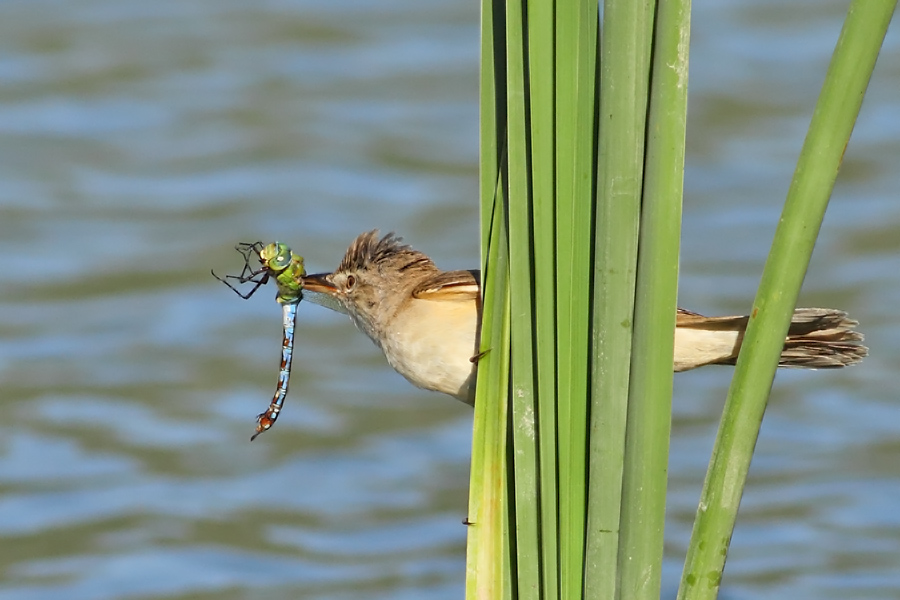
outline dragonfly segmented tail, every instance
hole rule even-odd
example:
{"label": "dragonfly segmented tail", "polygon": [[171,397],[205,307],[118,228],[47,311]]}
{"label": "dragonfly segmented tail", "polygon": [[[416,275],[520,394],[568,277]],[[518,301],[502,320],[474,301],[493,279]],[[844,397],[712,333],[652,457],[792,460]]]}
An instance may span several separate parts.
{"label": "dragonfly segmented tail", "polygon": [[[246,260],[240,276],[228,275],[224,278],[219,278],[213,271],[213,276],[224,283],[244,299],[248,299],[271,278],[275,278],[277,289],[276,300],[282,305],[283,329],[282,356],[276,392],[267,410],[258,416],[256,431],[251,437],[251,441],[274,424],[283,406],[288,390],[292,357],[297,308],[302,298],[302,278],[305,274],[303,258],[293,253],[286,244],[276,242],[265,246],[260,242],[239,244],[236,248]],[[251,283],[256,284],[246,295],[229,283],[227,279],[233,279],[240,284]],[[253,255],[259,260],[261,267],[255,270],[249,265]]]}
{"label": "dragonfly segmented tail", "polygon": [[275,422],[281,410],[288,391],[294,339],[294,331],[296,320],[297,309],[299,301],[282,304],[283,316],[283,337],[281,367],[279,372],[277,388],[274,396],[266,411],[258,415],[256,432],[251,437],[251,442],[261,433],[269,429]]}

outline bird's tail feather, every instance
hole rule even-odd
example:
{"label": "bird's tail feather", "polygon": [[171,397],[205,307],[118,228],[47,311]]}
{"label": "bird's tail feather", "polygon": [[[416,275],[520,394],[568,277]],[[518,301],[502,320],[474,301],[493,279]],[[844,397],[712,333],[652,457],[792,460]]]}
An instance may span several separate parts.
{"label": "bird's tail feather", "polygon": [[[864,335],[854,329],[858,322],[849,318],[845,312],[833,309],[813,308],[799,308],[794,313],[779,363],[780,367],[819,369],[839,368],[859,363],[868,353],[868,349],[860,343],[864,340]],[[724,360],[721,364],[735,364],[736,356]]]}

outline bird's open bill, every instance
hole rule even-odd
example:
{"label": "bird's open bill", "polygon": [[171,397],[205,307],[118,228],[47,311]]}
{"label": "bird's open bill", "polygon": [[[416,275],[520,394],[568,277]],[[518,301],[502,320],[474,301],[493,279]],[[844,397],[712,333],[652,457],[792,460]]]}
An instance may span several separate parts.
{"label": "bird's open bill", "polygon": [[336,290],[336,287],[328,281],[327,277],[332,274],[328,273],[320,273],[318,274],[306,275],[301,278],[303,290],[319,293],[333,294]]}
{"label": "bird's open bill", "polygon": [[347,315],[347,310],[336,298],[337,288],[326,279],[331,273],[321,273],[317,274],[307,275],[302,277],[302,287],[305,298],[314,303],[319,305]]}

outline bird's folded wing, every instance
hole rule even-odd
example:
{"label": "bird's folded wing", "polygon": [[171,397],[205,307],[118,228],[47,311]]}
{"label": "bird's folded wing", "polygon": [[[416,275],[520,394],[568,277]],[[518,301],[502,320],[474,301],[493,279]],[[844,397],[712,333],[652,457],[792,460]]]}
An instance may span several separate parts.
{"label": "bird's folded wing", "polygon": [[748,316],[737,316],[709,317],[681,308],[677,308],[676,327],[685,328],[693,328],[709,330],[719,330],[730,331],[739,330],[747,326]]}
{"label": "bird's folded wing", "polygon": [[412,295],[416,298],[427,300],[477,300],[480,296],[479,271],[458,270],[442,272],[424,281],[413,291]]}

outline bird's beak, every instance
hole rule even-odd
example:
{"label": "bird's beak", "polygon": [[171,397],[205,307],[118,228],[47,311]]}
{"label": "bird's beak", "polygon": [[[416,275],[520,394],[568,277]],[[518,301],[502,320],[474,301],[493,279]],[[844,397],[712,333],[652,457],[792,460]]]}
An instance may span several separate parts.
{"label": "bird's beak", "polygon": [[325,294],[331,296],[335,296],[337,292],[337,289],[327,278],[331,273],[322,273],[320,274],[307,275],[302,277],[302,283],[303,289],[313,292]]}
{"label": "bird's beak", "polygon": [[341,313],[349,314],[348,310],[339,291],[329,280],[330,273],[318,274],[303,276],[302,281],[303,291],[311,293],[306,296],[311,302]]}

